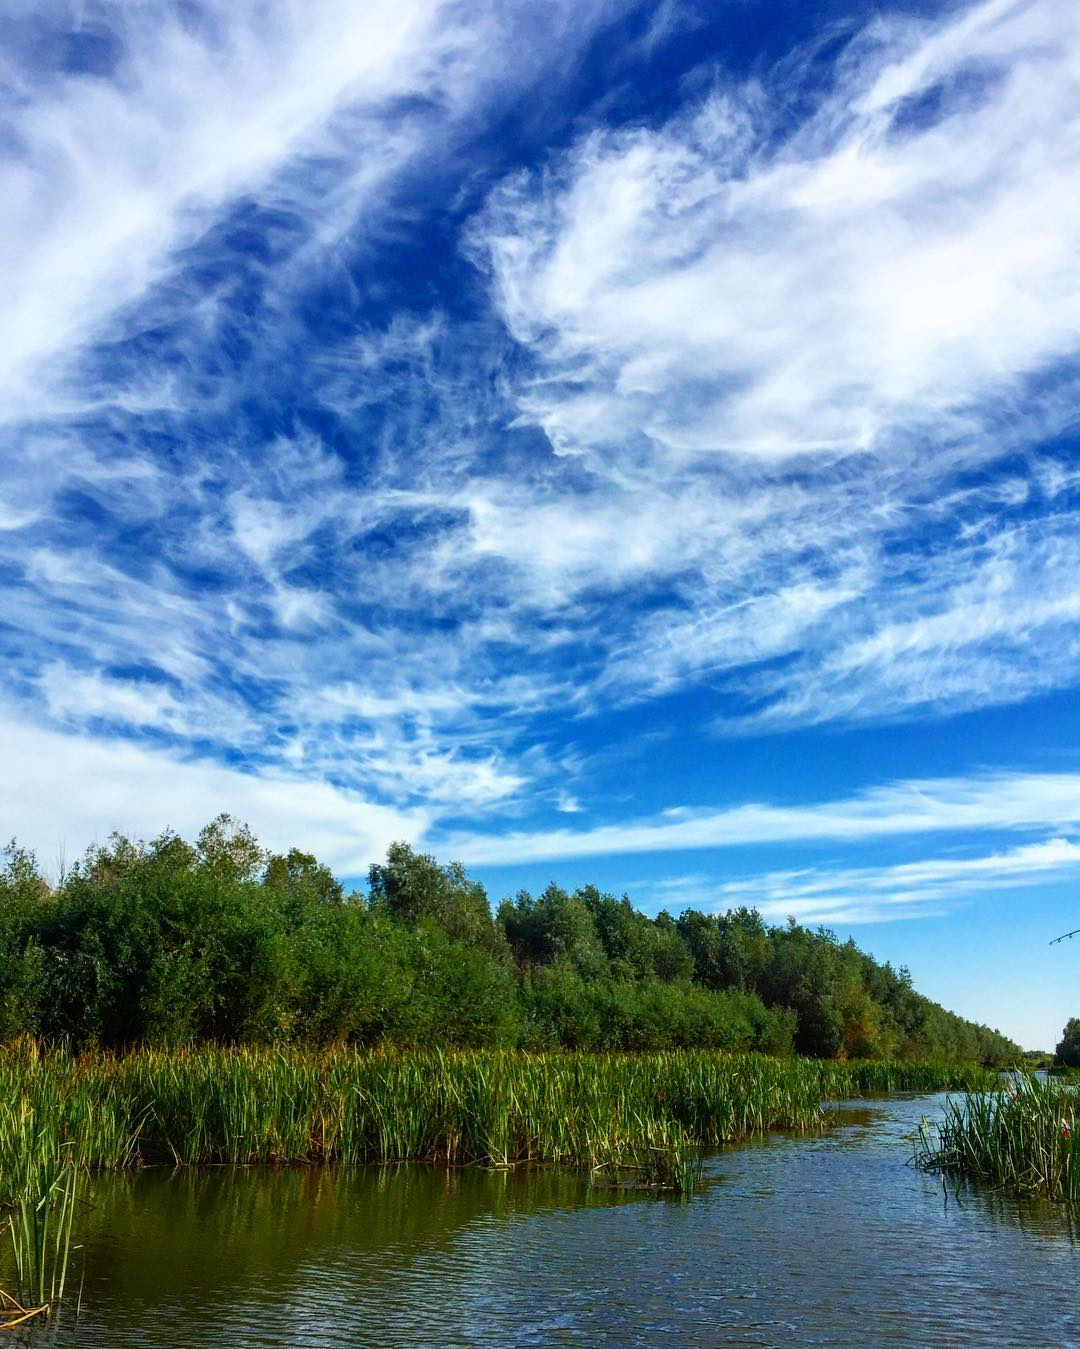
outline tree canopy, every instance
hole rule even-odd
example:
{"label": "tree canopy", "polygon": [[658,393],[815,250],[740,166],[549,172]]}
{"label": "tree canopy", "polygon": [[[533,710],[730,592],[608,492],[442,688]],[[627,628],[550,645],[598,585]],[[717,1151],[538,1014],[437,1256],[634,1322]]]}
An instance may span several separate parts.
{"label": "tree canopy", "polygon": [[[1020,1049],[994,1030],[965,1021],[916,993],[906,969],[894,970],[824,929],[767,925],[753,909],[647,916],[629,901],[586,885],[571,892],[552,884],[536,897],[523,891],[492,909],[485,890],[458,862],[445,865],[401,842],[390,846],[385,862],[371,866],[367,892],[347,895],[331,871],[306,852],[266,853],[244,824],[220,815],[191,844],[169,831],[148,843],[114,835],[106,846],[93,848],[53,887],[44,880],[31,855],[12,844],[0,875],[0,1037],[26,1033],[88,1045],[202,1042],[508,1045],[602,1049],[701,1047],[834,1057],[948,1056],[998,1064],[1018,1060]],[[1080,1056],[1080,1021],[1071,1021],[1057,1053]]]}
{"label": "tree canopy", "polygon": [[1080,1068],[1080,1018],[1070,1018],[1064,1028],[1062,1038],[1058,1043],[1055,1050],[1055,1061],[1057,1065],[1070,1068]]}

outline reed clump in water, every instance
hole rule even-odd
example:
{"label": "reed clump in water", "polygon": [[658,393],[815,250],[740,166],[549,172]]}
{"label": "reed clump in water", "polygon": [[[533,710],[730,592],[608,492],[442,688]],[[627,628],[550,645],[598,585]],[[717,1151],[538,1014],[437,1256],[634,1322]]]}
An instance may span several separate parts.
{"label": "reed clump in water", "polygon": [[1075,1118],[1078,1102],[1076,1087],[1064,1082],[1017,1076],[1013,1081],[989,1092],[973,1093],[947,1103],[944,1118],[936,1122],[924,1121],[916,1140],[915,1161],[921,1169],[986,1180],[1015,1192],[1070,1202],[1080,1201],[1080,1145]]}
{"label": "reed clump in water", "polygon": [[36,1058],[23,1047],[8,1058],[9,1071],[0,1103],[0,1219],[10,1246],[14,1284],[0,1290],[0,1328],[8,1328],[39,1315],[48,1316],[53,1306],[64,1297],[72,1245],[74,1218],[82,1173],[79,1161],[77,1140],[67,1137],[59,1079],[36,1071]]}
{"label": "reed clump in water", "polygon": [[822,1099],[905,1089],[972,1088],[986,1084],[991,1075],[974,1067],[925,1063],[850,1063],[685,1051],[632,1054],[511,1051],[386,1051],[203,1047],[191,1050],[142,1049],[126,1054],[69,1054],[24,1043],[0,1050],[0,1100],[24,1099],[88,1168],[116,1169],[146,1162],[231,1164],[419,1161],[507,1166],[538,1161],[590,1169],[636,1166],[663,1176],[666,1156],[668,1174],[689,1175],[685,1162],[693,1150],[777,1128],[807,1130],[823,1124]]}

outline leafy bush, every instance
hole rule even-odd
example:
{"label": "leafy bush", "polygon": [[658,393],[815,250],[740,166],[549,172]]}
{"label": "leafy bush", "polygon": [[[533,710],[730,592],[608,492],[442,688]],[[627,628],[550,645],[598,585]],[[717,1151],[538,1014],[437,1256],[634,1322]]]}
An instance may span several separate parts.
{"label": "leafy bush", "polygon": [[[201,1042],[329,1044],[625,1050],[713,1049],[836,1058],[940,1057],[994,1064],[1016,1061],[1020,1051],[997,1032],[966,1022],[914,993],[908,973],[885,966],[824,930],[766,926],[753,910],[648,917],[629,902],[587,886],[570,893],[553,884],[535,899],[524,891],[492,913],[485,890],[456,863],[445,866],[399,842],[370,873],[368,895],[347,895],[328,869],[303,851],[266,856],[246,827],[222,815],[191,844],[169,832],[147,844],[114,835],[107,847],[91,849],[54,890],[45,883],[30,856],[12,845],[0,874],[0,1038],[30,1033],[83,1046],[183,1045]],[[1080,1022],[1070,1022],[1058,1055],[1080,1054]]]}

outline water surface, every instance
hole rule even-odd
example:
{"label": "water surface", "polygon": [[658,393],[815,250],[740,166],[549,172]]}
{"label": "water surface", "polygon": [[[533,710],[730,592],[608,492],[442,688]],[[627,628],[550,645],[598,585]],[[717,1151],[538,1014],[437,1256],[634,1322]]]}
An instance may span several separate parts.
{"label": "water surface", "polygon": [[687,1202],[592,1186],[579,1177],[544,1170],[512,1173],[414,1168],[151,1172],[97,1182],[95,1211],[85,1219],[86,1269],[82,1315],[12,1336],[10,1344],[117,1346],[532,1345],[1080,1345],[1079,1248],[1065,1212],[1054,1206],[968,1190],[955,1197],[909,1166],[909,1136],[922,1114],[937,1114],[944,1097],[898,1096],[841,1107],[839,1128],[815,1138],[776,1135],[710,1156],[705,1189]]}

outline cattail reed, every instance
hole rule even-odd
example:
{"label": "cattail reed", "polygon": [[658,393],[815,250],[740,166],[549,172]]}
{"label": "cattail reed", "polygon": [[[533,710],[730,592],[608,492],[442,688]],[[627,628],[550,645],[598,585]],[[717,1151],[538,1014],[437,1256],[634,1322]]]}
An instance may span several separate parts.
{"label": "cattail reed", "polygon": [[1074,1085],[1018,1075],[992,1090],[949,1101],[943,1118],[936,1122],[924,1121],[916,1141],[915,1162],[923,1169],[986,1180],[1014,1192],[1039,1195],[1052,1200],[1080,1200],[1080,1145],[1074,1120],[1079,1099]]}
{"label": "cattail reed", "polygon": [[[124,1055],[86,1053],[77,1056],[24,1043],[0,1049],[0,1101],[18,1102],[87,1168],[118,1169],[141,1163],[220,1164],[417,1161],[504,1166],[540,1161],[593,1169],[663,1146],[709,1146],[778,1128],[804,1130],[823,1124],[822,1100],[903,1089],[971,1088],[986,1085],[994,1076],[976,1067],[918,1062],[839,1062],[688,1051],[645,1053],[527,1053],[513,1050],[441,1051],[327,1050],[202,1047],[190,1050],[140,1049]],[[0,1175],[6,1175],[25,1145],[19,1133],[0,1133]]]}

